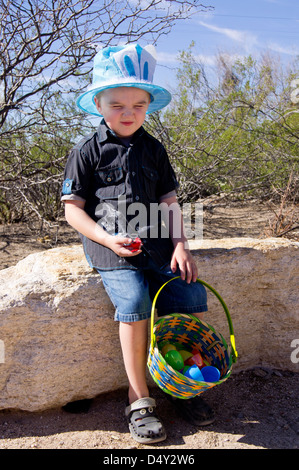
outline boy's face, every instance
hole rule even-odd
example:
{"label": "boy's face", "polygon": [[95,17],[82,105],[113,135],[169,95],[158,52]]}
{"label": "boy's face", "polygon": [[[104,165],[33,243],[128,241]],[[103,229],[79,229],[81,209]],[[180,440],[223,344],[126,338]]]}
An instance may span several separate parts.
{"label": "boy's face", "polygon": [[105,90],[97,97],[95,97],[95,103],[98,110],[103,116],[109,128],[115,132],[118,137],[131,137],[142,125],[145,119],[147,109],[150,103],[150,95],[145,91],[139,88],[119,87]]}

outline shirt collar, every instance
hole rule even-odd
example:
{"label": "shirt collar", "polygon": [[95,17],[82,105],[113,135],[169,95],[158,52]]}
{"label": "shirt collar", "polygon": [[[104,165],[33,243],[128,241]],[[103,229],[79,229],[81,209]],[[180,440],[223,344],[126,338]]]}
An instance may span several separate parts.
{"label": "shirt collar", "polygon": [[[111,130],[107,125],[104,119],[102,119],[98,129],[99,142],[102,143],[108,140],[113,136],[114,138],[118,138]],[[132,144],[139,137],[144,133],[144,128],[141,126],[135,133],[132,138]]]}

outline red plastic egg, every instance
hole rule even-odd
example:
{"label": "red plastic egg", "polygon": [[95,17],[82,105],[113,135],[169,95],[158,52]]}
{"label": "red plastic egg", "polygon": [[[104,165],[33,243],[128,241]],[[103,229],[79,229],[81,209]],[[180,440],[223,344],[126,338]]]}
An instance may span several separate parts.
{"label": "red plastic egg", "polygon": [[199,351],[195,350],[193,350],[192,353],[196,352],[195,353],[194,355],[185,361],[185,364],[190,366],[195,365],[201,369],[205,365],[202,357]]}

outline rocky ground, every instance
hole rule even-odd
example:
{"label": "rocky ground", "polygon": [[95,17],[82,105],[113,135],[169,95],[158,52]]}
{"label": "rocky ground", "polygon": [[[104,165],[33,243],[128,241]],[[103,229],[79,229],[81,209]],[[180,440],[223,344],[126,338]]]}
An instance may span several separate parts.
{"label": "rocky ground", "polygon": [[72,414],[60,409],[38,413],[18,412],[12,410],[0,412],[0,448],[5,449],[156,449],[184,449],[299,449],[299,416],[298,403],[299,375],[285,371],[267,370],[258,368],[233,375],[223,384],[204,393],[206,401],[212,405],[217,415],[216,421],[210,426],[203,428],[197,428],[187,423],[175,413],[169,401],[159,389],[153,389],[152,394],[159,405],[159,413],[167,429],[168,437],[166,441],[148,446],[136,443],[131,439],[124,416],[124,406],[126,399],[126,390],[121,390],[100,396],[93,400],[88,411],[76,414]]}
{"label": "rocky ground", "polygon": [[[14,410],[0,410],[0,449],[89,449],[114,450],[155,449],[162,452],[167,449],[174,452],[185,450],[193,454],[203,449],[299,449],[299,408],[298,401],[299,379],[299,364],[297,373],[272,369],[264,369],[258,365],[254,369],[233,375],[223,384],[205,392],[204,397],[215,410],[217,418],[214,424],[204,428],[196,428],[177,416],[170,403],[158,388],[152,389],[152,396],[157,399],[159,406],[159,413],[167,429],[168,437],[166,441],[150,446],[135,443],[130,436],[124,416],[124,408],[126,400],[126,390],[120,390],[97,397],[89,404],[89,408],[78,413],[70,413],[61,408],[38,413],[31,413]],[[259,204],[255,201],[245,205],[239,203],[227,205],[225,201],[212,201],[205,203],[204,220],[204,237],[208,238],[276,236],[272,231],[278,220],[279,206],[275,211],[269,205]],[[0,269],[4,269],[16,263],[30,253],[47,249],[56,246],[78,242],[78,236],[62,221],[58,226],[46,227],[38,234],[35,224],[23,224],[0,226],[0,250],[1,256]],[[294,211],[298,212],[298,208],[291,208],[285,219],[284,227],[279,228],[280,232],[287,229],[291,213],[295,227]],[[299,242],[298,229],[289,232],[284,235]]]}

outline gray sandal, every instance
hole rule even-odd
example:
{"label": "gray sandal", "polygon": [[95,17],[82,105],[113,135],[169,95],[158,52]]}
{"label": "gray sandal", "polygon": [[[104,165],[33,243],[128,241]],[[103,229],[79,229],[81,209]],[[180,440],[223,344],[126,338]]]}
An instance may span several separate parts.
{"label": "gray sandal", "polygon": [[125,412],[126,418],[127,418],[131,435],[137,442],[147,444],[158,442],[162,441],[166,439],[166,433],[163,425],[155,412],[156,403],[154,399],[149,397],[145,397],[137,400],[130,405],[126,407]]}

